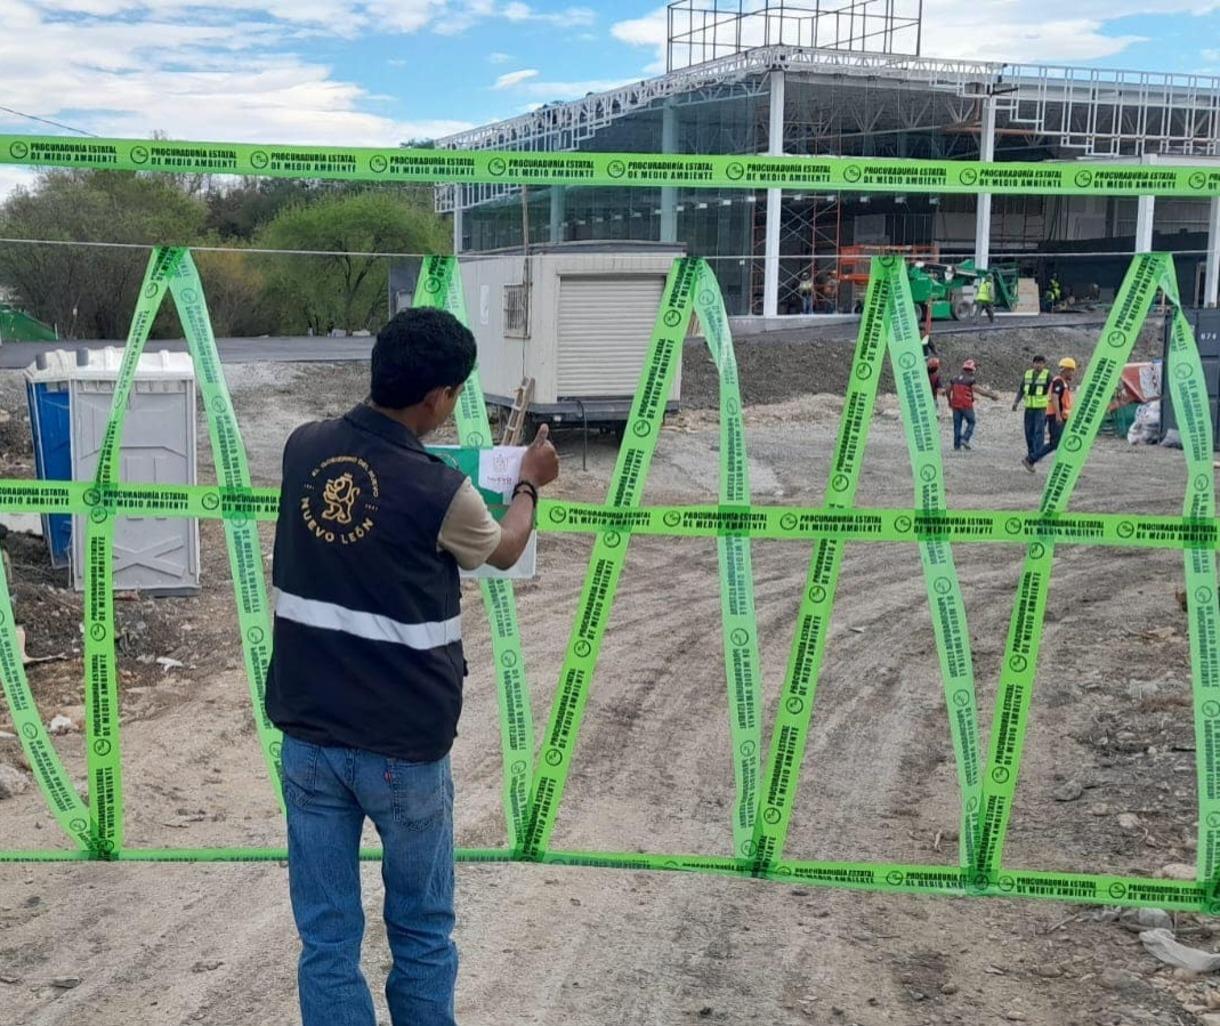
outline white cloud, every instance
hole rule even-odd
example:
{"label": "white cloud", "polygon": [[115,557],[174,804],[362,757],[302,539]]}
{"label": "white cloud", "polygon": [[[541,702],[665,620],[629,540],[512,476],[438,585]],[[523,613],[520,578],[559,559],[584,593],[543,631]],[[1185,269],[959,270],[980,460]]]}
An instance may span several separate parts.
{"label": "white cloud", "polygon": [[1206,49],[1201,52],[1201,57],[1204,61],[1213,62],[1220,61],[1220,48],[1215,49]]}
{"label": "white cloud", "polygon": [[[158,0],[154,14],[149,3],[113,0],[0,0],[6,30],[0,36],[4,105],[73,124],[103,136],[145,137],[160,130],[175,138],[360,145],[394,145],[406,138],[440,137],[474,127],[469,121],[436,117],[433,109],[422,101],[400,119],[371,110],[382,99],[307,56],[309,42],[320,33],[365,31],[378,4],[335,0],[205,0]],[[398,31],[407,31],[409,11],[437,10],[436,4],[395,1]],[[0,113],[0,132],[44,132],[37,123]],[[23,173],[8,170],[0,180],[0,197],[10,191]],[[71,55],[72,59],[46,60],[46,54]]]}
{"label": "white cloud", "polygon": [[498,77],[491,89],[502,90],[516,87],[530,79],[536,77],[541,73],[536,69],[524,69],[504,74]]}
{"label": "white cloud", "polygon": [[[1019,4],[1003,0],[925,0],[923,11],[923,55],[934,58],[970,58],[993,61],[1054,63],[1091,60],[1116,55],[1142,38],[1134,35],[1107,35],[1104,30],[1111,20],[1134,15],[1203,14],[1220,8],[1215,0],[1078,0],[1068,7],[1059,0],[1026,0]],[[652,50],[655,58],[646,69],[649,73],[663,73],[666,63],[667,25],[666,8],[661,6],[640,17],[619,21],[611,26],[611,35],[622,43]],[[743,26],[743,42],[747,47],[767,44],[763,19],[747,19]],[[934,26],[951,26],[951,30],[930,31]]]}
{"label": "white cloud", "polygon": [[638,80],[639,79],[598,79],[581,81],[527,81],[519,91],[547,102],[553,101],[579,98],[589,93],[601,93]]}
{"label": "white cloud", "polygon": [[489,63],[496,64],[502,64],[511,62],[514,58],[509,54],[501,52],[492,52],[487,59]]}

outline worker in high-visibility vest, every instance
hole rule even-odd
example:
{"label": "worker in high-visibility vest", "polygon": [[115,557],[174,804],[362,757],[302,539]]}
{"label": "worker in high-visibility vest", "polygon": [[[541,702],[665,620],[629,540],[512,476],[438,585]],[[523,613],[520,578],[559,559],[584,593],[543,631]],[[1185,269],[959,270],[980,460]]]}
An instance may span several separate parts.
{"label": "worker in high-visibility vest", "polygon": [[993,285],[990,274],[985,274],[978,283],[975,298],[975,318],[981,313],[986,313],[990,323],[994,323],[995,318],[994,309],[994,296]]}
{"label": "worker in high-visibility vest", "polygon": [[1042,444],[1034,454],[1023,458],[1022,463],[1029,472],[1034,473],[1034,465],[1047,455],[1056,450],[1068,419],[1072,403],[1071,384],[1077,365],[1073,358],[1067,357],[1059,361],[1059,374],[1051,380],[1046,413],[1049,441]]}
{"label": "worker in high-visibility vest", "polygon": [[1024,419],[1024,431],[1028,457],[1032,459],[1045,440],[1047,431],[1046,416],[1052,375],[1046,365],[1046,357],[1040,354],[1034,356],[1030,367],[1025,371],[1012,406],[1014,411],[1023,403],[1025,408]]}

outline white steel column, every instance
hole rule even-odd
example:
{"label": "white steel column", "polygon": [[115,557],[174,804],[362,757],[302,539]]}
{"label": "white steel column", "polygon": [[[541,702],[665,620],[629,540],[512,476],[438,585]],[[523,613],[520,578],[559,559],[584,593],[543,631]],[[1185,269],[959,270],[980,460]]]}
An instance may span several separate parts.
{"label": "white steel column", "polygon": [[[663,186],[660,191],[660,228],[659,241],[674,244],[677,240],[677,222],[676,217],[677,187]],[[676,111],[672,104],[666,103],[662,109],[662,152],[667,154],[675,152],[677,147],[676,118]]]}
{"label": "white steel column", "polygon": [[[976,205],[976,236],[974,262],[976,267],[985,268],[989,266],[992,202],[992,194],[978,194]],[[982,103],[980,134],[980,160],[987,162],[994,160],[996,119],[996,107],[994,95],[989,93]]]}
{"label": "white steel column", "polygon": [[564,186],[553,185],[550,189],[550,200],[549,239],[551,243],[563,243],[563,222],[565,214],[566,191]]}
{"label": "white steel column", "polygon": [[462,185],[456,183],[453,187],[454,191],[453,224],[453,251],[455,255],[462,253],[463,237],[463,210],[462,206],[464,189]]}
{"label": "white steel column", "polygon": [[1220,306],[1220,197],[1213,197],[1210,204],[1210,210],[1204,288],[1202,304],[1209,307]]}
{"label": "white steel column", "polygon": [[[764,293],[763,314],[767,317],[776,317],[778,312],[779,266],[779,245],[781,214],[781,188],[767,189],[766,208],[766,228],[764,252]],[[783,139],[785,92],[784,71],[776,69],[769,72],[770,91],[768,155],[783,155]]]}
{"label": "white steel column", "polygon": [[1135,239],[1135,253],[1152,253],[1153,241],[1153,230],[1155,211],[1155,196],[1140,196],[1137,201],[1137,215]]}

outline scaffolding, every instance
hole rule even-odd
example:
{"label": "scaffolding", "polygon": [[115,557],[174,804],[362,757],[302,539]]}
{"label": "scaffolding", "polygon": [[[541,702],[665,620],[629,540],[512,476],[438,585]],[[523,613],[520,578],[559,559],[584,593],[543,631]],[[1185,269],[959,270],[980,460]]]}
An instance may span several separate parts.
{"label": "scaffolding", "polygon": [[[437,140],[438,147],[453,149],[710,153],[771,153],[944,160],[1192,159],[1220,157],[1220,79],[1210,76],[937,59],[919,55],[922,0],[677,0],[668,7],[670,73]],[[1082,226],[1110,237],[1134,215],[1134,202],[1116,199],[1101,205],[1044,197],[997,198],[994,233],[987,210],[962,197],[822,195],[775,191],[659,189],[645,197],[648,209],[626,211],[621,189],[571,186],[552,208],[552,242],[601,230],[605,239],[637,236],[618,226],[621,214],[656,237],[685,243],[735,283],[727,293],[739,312],[799,311],[803,276],[814,278],[817,307],[851,305],[834,285],[842,279],[834,254],[856,244],[944,245],[946,252],[972,251],[986,263],[986,241],[993,238],[1011,249],[1036,248]],[[436,190],[436,210],[490,226],[500,245],[512,245],[502,228],[517,185],[444,185]],[[782,146],[770,138],[770,102],[783,95]],[[768,200],[779,209],[768,228]],[[482,228],[469,239],[490,237]]]}
{"label": "scaffolding", "polygon": [[819,0],[793,3],[789,0],[676,0],[667,5],[667,71],[673,72],[760,47],[780,46],[918,56],[921,43],[922,0],[843,0],[824,4]]}

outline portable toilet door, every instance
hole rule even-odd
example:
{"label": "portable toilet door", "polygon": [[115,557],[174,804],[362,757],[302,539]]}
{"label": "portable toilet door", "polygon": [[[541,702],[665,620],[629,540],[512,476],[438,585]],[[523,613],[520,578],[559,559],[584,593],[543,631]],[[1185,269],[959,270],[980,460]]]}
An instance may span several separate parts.
{"label": "portable toilet door", "polygon": [[[195,484],[197,476],[195,378],[190,355],[164,352],[142,355],[130,397],[120,448],[120,477],[123,482],[165,485]],[[119,518],[115,525],[113,575],[114,589],[149,591],[160,594],[192,594],[199,590],[199,542],[197,521],[183,518]],[[74,367],[71,382],[72,458],[74,479],[87,481],[94,476],[110,413],[114,385],[123,352],[110,348],[92,352],[88,366]],[[84,519],[76,516],[73,527],[73,577],[77,591],[84,588]]]}
{"label": "portable toilet door", "polygon": [[[62,349],[41,354],[25,371],[28,404],[37,477],[41,480],[66,481],[72,479],[69,373],[77,356]],[[42,515],[43,535],[48,545],[52,567],[67,567],[71,559],[72,518],[70,514],[44,514]]]}

